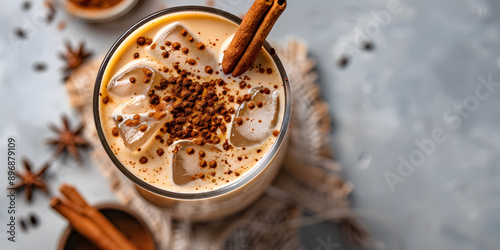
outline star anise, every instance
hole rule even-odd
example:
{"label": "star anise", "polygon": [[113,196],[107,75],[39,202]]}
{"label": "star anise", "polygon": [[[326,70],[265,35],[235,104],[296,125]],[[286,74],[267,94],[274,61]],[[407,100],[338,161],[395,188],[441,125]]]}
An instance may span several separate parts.
{"label": "star anise", "polygon": [[21,183],[13,187],[13,189],[19,189],[24,188],[26,195],[27,202],[31,202],[32,198],[32,194],[35,189],[38,189],[48,194],[49,192],[46,183],[42,180],[45,172],[50,166],[48,163],[38,172],[36,174],[32,172],[31,166],[29,162],[24,158],[23,163],[26,170],[24,174],[22,174],[15,170],[16,177],[17,175],[21,179]]}
{"label": "star anise", "polygon": [[76,130],[72,131],[68,120],[66,116],[63,116],[62,119],[63,124],[63,128],[60,129],[53,125],[50,125],[50,129],[57,133],[59,136],[59,138],[49,140],[47,143],[56,147],[55,156],[56,157],[60,156],[62,152],[67,152],[77,160],[82,161],[78,148],[83,148],[89,146],[89,143],[81,136],[84,126],[83,124],[79,126]]}
{"label": "star anise", "polygon": [[66,50],[65,52],[60,54],[60,56],[66,63],[66,67],[65,65],[64,70],[66,77],[68,77],[70,73],[84,62],[88,57],[92,55],[92,53],[90,52],[85,51],[85,47],[84,49],[85,44],[83,42],[79,45],[78,49],[73,50],[70,43],[66,41],[65,48],[66,46]]}

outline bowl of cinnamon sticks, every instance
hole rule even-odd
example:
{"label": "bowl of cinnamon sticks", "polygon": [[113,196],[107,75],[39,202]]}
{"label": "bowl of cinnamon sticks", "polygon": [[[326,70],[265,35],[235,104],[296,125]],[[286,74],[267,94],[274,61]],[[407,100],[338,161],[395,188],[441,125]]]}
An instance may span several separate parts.
{"label": "bowl of cinnamon sticks", "polygon": [[58,250],[64,250],[69,249],[74,250],[83,249],[138,250],[140,249],[151,250],[155,249],[155,243],[151,232],[143,220],[135,213],[129,209],[123,206],[115,204],[102,204],[94,206],[89,205],[80,194],[73,186],[66,184],[61,184],[60,190],[64,197],[53,197],[50,202],[51,207],[69,221],[69,225],[64,231],[60,239]]}

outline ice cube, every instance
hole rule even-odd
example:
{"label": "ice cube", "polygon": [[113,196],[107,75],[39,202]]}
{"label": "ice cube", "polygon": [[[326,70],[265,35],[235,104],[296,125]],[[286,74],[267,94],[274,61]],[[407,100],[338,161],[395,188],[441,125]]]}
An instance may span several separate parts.
{"label": "ice cube", "polygon": [[[146,53],[168,67],[178,62],[180,68],[198,75],[203,76],[214,74],[217,68],[217,61],[214,53],[198,36],[187,27],[180,23],[176,22],[169,25],[157,32],[153,39],[153,43],[146,49]],[[212,72],[206,69],[207,65],[212,68]],[[181,46],[178,48],[174,45]]]}
{"label": "ice cube", "polygon": [[260,88],[250,90],[251,99],[241,104],[234,119],[231,128],[230,142],[234,145],[240,147],[254,145],[260,143],[269,137],[277,125],[279,112],[279,93],[277,90],[271,91],[268,89]]}
{"label": "ice cube", "polygon": [[173,161],[172,174],[174,183],[178,185],[184,185],[195,179],[203,179],[208,178],[209,174],[217,167],[213,168],[213,162],[218,163],[220,168],[222,152],[217,146],[209,145],[200,146],[190,141],[179,141],[173,144],[172,144],[170,148],[173,153]]}
{"label": "ice cube", "polygon": [[[111,80],[108,86],[108,92],[113,95],[125,97],[132,96],[145,95],[148,91],[152,85],[156,77],[159,77],[163,74],[156,69],[162,68],[161,65],[156,62],[149,59],[138,59],[132,61],[128,63],[122,68],[118,72]],[[147,74],[151,74],[151,77],[147,76]]]}
{"label": "ice cube", "polygon": [[135,150],[145,144],[158,129],[162,122],[168,120],[171,116],[168,110],[158,114],[147,110],[148,103],[145,96],[138,96],[130,101],[122,104],[115,109],[112,114],[112,117],[117,124],[119,130],[119,134],[121,135],[126,147],[132,150]]}
{"label": "ice cube", "polygon": [[142,95],[141,96],[137,96],[135,97],[131,100],[127,102],[125,102],[121,104],[113,111],[112,115],[119,114],[133,114],[142,113],[147,111],[149,106],[147,101],[146,96]]}

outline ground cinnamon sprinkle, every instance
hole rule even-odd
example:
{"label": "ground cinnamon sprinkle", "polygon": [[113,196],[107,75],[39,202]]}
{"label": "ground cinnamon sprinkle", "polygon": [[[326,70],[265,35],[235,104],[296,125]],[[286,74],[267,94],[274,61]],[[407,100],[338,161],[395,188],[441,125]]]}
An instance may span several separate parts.
{"label": "ground cinnamon sprinkle", "polygon": [[217,162],[215,161],[210,161],[208,164],[210,168],[216,168],[217,166]]}
{"label": "ground cinnamon sprinkle", "polygon": [[196,65],[196,60],[194,59],[188,59],[187,62],[188,64],[193,66]]}
{"label": "ground cinnamon sprinkle", "polygon": [[254,109],[255,108],[255,104],[253,102],[249,102],[251,103],[248,103],[248,107],[251,109]]}
{"label": "ground cinnamon sprinkle", "polygon": [[235,119],[235,123],[239,126],[243,125],[243,119],[239,117],[236,117]]}
{"label": "ground cinnamon sprinkle", "polygon": [[137,44],[141,46],[145,44],[145,38],[143,37],[139,37],[136,42],[137,42]]}
{"label": "ground cinnamon sprinkle", "polygon": [[274,130],[273,132],[273,136],[277,137],[279,135],[279,131],[278,130]]}
{"label": "ground cinnamon sprinkle", "polygon": [[201,160],[199,163],[200,167],[204,168],[207,167],[208,164],[207,163],[205,160]]}
{"label": "ground cinnamon sprinkle", "polygon": [[140,131],[142,132],[146,132],[148,130],[148,126],[146,125],[141,125],[139,128]]}
{"label": "ground cinnamon sprinkle", "polygon": [[155,105],[159,105],[160,103],[160,97],[157,95],[153,93],[153,94],[150,95],[150,104]]}
{"label": "ground cinnamon sprinkle", "polygon": [[181,48],[181,44],[177,42],[175,42],[172,44],[172,48],[175,50],[179,50]]}
{"label": "ground cinnamon sprinkle", "polygon": [[229,143],[227,139],[223,145],[223,149],[226,151],[230,150],[232,147]]}
{"label": "ground cinnamon sprinkle", "polygon": [[146,77],[152,77],[153,72],[150,70],[146,68],[143,69],[143,73],[144,73]]}
{"label": "ground cinnamon sprinkle", "polygon": [[213,144],[219,144],[221,140],[220,137],[216,136],[215,136],[212,141]]}
{"label": "ground cinnamon sprinkle", "polygon": [[213,68],[210,66],[206,66],[205,68],[205,72],[208,74],[212,74],[213,72]]}
{"label": "ground cinnamon sprinkle", "polygon": [[153,73],[151,70],[147,69],[143,69],[144,76],[143,78],[143,82],[146,83],[150,83],[151,81],[151,80]]}
{"label": "ground cinnamon sprinkle", "polygon": [[103,98],[102,101],[104,104],[107,104],[110,100],[111,99],[107,96]]}
{"label": "ground cinnamon sprinkle", "polygon": [[239,84],[240,88],[243,89],[247,86],[246,82],[245,81],[241,81]]}
{"label": "ground cinnamon sprinkle", "polygon": [[119,129],[117,127],[113,127],[115,128],[112,128],[112,134],[114,137],[118,137],[119,135]]}
{"label": "ground cinnamon sprinkle", "polygon": [[223,132],[227,130],[224,122],[231,122],[231,117],[224,119],[227,114],[226,102],[220,97],[215,85],[224,86],[226,83],[220,79],[213,80],[201,83],[188,77],[189,73],[181,74],[181,77],[175,77],[172,76],[167,79],[161,80],[159,85],[155,86],[156,89],[165,89],[170,86],[171,95],[163,96],[162,101],[169,102],[172,108],[171,112],[174,119],[164,124],[164,129],[161,133],[169,133],[169,138],[166,143],[170,145],[177,139],[192,139],[197,145],[214,144],[220,144],[221,138],[217,135],[219,130]]}
{"label": "ground cinnamon sprinkle", "polygon": [[140,163],[142,164],[146,164],[148,162],[148,158],[147,158],[143,156],[143,157],[140,158]]}
{"label": "ground cinnamon sprinkle", "polygon": [[164,154],[164,150],[160,148],[161,149],[157,149],[156,151],[158,155],[158,156],[162,156]]}
{"label": "ground cinnamon sprinkle", "polygon": [[203,43],[199,42],[197,44],[197,49],[200,50],[204,50],[205,49],[205,45]]}
{"label": "ground cinnamon sprinkle", "polygon": [[138,125],[139,125],[140,122],[135,120],[129,120],[131,119],[125,121],[125,125],[130,127],[134,127]]}
{"label": "ground cinnamon sprinkle", "polygon": [[167,145],[170,146],[173,144],[174,140],[172,138],[168,138],[167,141]]}

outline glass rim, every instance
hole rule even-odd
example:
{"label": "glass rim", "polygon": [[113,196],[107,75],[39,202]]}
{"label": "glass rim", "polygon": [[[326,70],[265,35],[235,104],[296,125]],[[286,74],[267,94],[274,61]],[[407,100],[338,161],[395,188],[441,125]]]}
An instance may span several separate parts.
{"label": "glass rim", "polygon": [[173,7],[161,10],[147,16],[137,22],[129,28],[116,40],[107,53],[99,69],[95,83],[93,97],[93,113],[96,129],[101,143],[108,156],[116,167],[129,179],[135,184],[144,189],[155,194],[176,200],[196,200],[213,198],[219,196],[229,193],[249,183],[267,168],[284,143],[289,125],[291,114],[291,94],[288,79],[284,67],[276,53],[270,54],[272,47],[266,40],[264,47],[270,55],[279,71],[284,88],[285,104],[285,109],[279,135],[277,139],[262,159],[255,165],[238,178],[220,188],[203,192],[189,193],[185,193],[169,191],[145,182],[129,171],[120,161],[112,151],[105,137],[101,124],[99,106],[100,106],[99,95],[102,82],[102,78],[112,56],[125,39],[137,29],[150,21],[165,15],[188,11],[200,11],[218,15],[226,19],[239,25],[242,19],[228,12],[211,7],[190,5]]}

